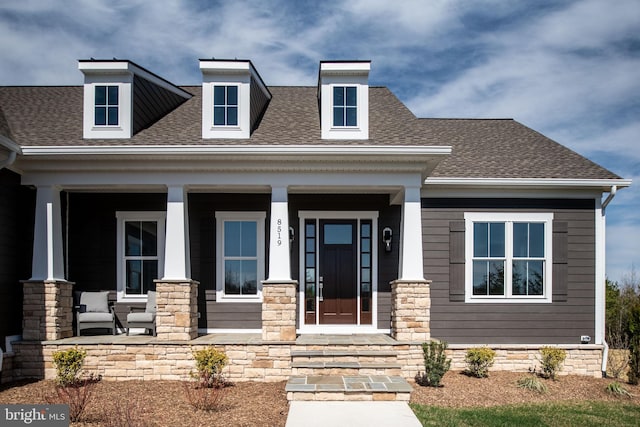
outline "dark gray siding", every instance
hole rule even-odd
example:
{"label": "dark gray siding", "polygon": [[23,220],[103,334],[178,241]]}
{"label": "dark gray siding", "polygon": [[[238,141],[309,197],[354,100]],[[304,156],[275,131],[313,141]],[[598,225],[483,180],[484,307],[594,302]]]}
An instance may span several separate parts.
{"label": "dark gray siding", "polygon": [[270,99],[261,89],[259,83],[252,77],[250,85],[250,123],[252,132],[257,128],[265,112]]}
{"label": "dark gray siding", "polygon": [[[116,211],[166,211],[166,194],[102,193],[65,193],[61,194],[63,208],[68,210],[68,280],[75,282],[74,291],[94,291],[105,290],[112,291],[109,298],[115,302],[117,286],[117,261],[116,257],[117,235]],[[129,312],[129,305],[145,306],[143,304],[115,303],[117,320],[120,326],[126,325],[126,316]]]}
{"label": "dark gray siding", "polygon": [[[422,206],[424,265],[425,278],[432,280],[431,291],[431,337],[454,343],[483,344],[504,343],[579,343],[581,335],[594,336],[595,318],[595,217],[593,200],[468,199],[423,199]],[[464,213],[473,211],[528,212],[554,212],[554,223],[567,223],[566,296],[558,298],[555,294],[551,304],[490,304],[465,304],[450,293],[450,282],[457,279],[450,277],[450,254],[451,222],[464,221]]]}
{"label": "dark gray siding", "polygon": [[[292,245],[292,277],[297,281],[299,274],[299,218],[298,211],[303,210],[311,210],[324,211],[328,210],[359,211],[378,211],[378,328],[389,329],[391,320],[390,293],[390,282],[398,278],[399,251],[398,244],[400,232],[400,226],[401,206],[389,206],[389,195],[359,194],[313,194],[309,195],[293,194],[289,196],[290,225],[294,228],[296,237]],[[391,227],[394,237],[391,252],[385,252],[384,245],[381,240],[382,230],[386,227]]]}
{"label": "dark gray siding", "polygon": [[186,101],[186,99],[139,76],[135,76],[133,87],[133,135],[148,127],[181,104]]}
{"label": "dark gray siding", "polygon": [[[189,197],[189,213],[190,243],[192,278],[200,282],[198,294],[199,311],[201,315],[199,322],[199,328],[232,329],[261,329],[261,303],[226,303],[216,302],[216,225],[215,212],[220,211],[263,211],[267,213],[265,245],[268,245],[270,198],[270,194],[229,194],[221,193],[217,194],[191,193]],[[268,267],[268,254],[266,263]]]}
{"label": "dark gray siding", "polygon": [[35,191],[20,186],[20,176],[4,168],[0,173],[0,344],[4,350],[5,337],[9,335],[18,335],[22,333],[22,287],[20,280],[30,279],[31,273],[35,196]]}

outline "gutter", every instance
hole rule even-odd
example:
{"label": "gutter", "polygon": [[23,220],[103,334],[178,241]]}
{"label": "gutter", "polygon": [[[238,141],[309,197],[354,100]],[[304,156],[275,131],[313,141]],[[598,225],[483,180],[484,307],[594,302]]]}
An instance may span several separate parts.
{"label": "gutter", "polygon": [[10,139],[0,134],[0,146],[4,147],[9,150],[8,158],[1,162],[0,163],[0,170],[10,166],[14,163],[18,154],[22,154],[22,151],[19,145],[14,142]]}
{"label": "gutter", "polygon": [[617,192],[617,185],[612,185],[608,196],[602,204],[602,208],[603,214],[604,216],[604,212],[609,203],[612,201],[615,196]]}

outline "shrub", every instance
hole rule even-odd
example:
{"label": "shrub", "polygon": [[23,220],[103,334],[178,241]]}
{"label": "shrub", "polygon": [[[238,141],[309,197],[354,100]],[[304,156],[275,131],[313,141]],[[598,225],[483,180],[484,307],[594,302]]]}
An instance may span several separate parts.
{"label": "shrub", "polygon": [[56,368],[56,383],[60,386],[66,386],[74,384],[79,381],[79,377],[86,355],[86,351],[76,347],[68,350],[53,352],[53,362]]}
{"label": "shrub", "polygon": [[606,392],[615,396],[632,398],[632,396],[630,392],[621,384],[618,382],[614,381],[606,386],[605,390]]}
{"label": "shrub", "polygon": [[544,347],[540,349],[541,356],[541,360],[542,376],[548,378],[555,380],[556,378],[556,374],[560,371],[562,363],[566,360],[566,350],[554,347]]}
{"label": "shrub", "polygon": [[537,392],[541,394],[546,393],[548,387],[542,382],[534,375],[529,375],[519,379],[517,382],[517,387]]}
{"label": "shrub", "polygon": [[224,380],[222,371],[229,361],[225,353],[212,347],[192,352],[196,363],[196,374],[192,373],[192,376],[199,381],[200,385],[210,388],[224,384]]}
{"label": "shrub", "polygon": [[465,361],[467,365],[466,374],[479,378],[483,378],[488,377],[488,370],[493,365],[495,356],[496,355],[495,351],[487,347],[481,347],[477,348],[472,348],[467,350],[465,357]]}
{"label": "shrub", "polygon": [[227,384],[222,373],[222,371],[229,361],[225,353],[214,348],[210,347],[202,350],[194,351],[193,355],[196,362],[196,372],[191,374],[195,382],[190,382],[184,383],[184,388],[187,399],[190,405],[197,409],[210,411],[218,408],[223,398]]}
{"label": "shrub", "polygon": [[85,378],[81,378],[80,376],[86,355],[86,351],[76,347],[68,350],[53,352],[53,362],[56,368],[56,395],[48,398],[49,403],[59,403],[69,405],[69,411],[70,421],[77,422],[82,415],[92,397],[95,384],[100,381],[101,377],[92,374]]}
{"label": "shrub", "polygon": [[425,372],[423,373],[419,372],[415,377],[416,383],[422,386],[426,386],[439,387],[441,379],[450,368],[451,360],[446,358],[447,343],[432,341],[432,342],[422,344]]}
{"label": "shrub", "polygon": [[152,424],[148,421],[149,416],[146,409],[139,397],[130,396],[124,400],[118,400],[110,405],[103,407],[101,421],[105,427],[145,427]]}

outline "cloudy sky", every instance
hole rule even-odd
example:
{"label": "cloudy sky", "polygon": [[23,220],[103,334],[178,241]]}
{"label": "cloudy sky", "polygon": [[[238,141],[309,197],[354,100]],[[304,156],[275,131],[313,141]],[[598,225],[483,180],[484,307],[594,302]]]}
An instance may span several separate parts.
{"label": "cloudy sky", "polygon": [[318,62],[323,59],[372,59],[371,84],[388,86],[420,117],[514,118],[603,165],[624,178],[635,180],[634,187],[620,191],[607,211],[607,276],[618,281],[640,264],[640,0],[449,0],[363,0],[295,1],[261,0],[210,1],[76,0],[54,1],[19,0],[0,3],[0,85],[73,85],[83,83],[75,61],[92,57],[130,59],[177,84],[198,84],[201,78],[197,59],[210,57],[251,59],[268,85],[316,85]]}

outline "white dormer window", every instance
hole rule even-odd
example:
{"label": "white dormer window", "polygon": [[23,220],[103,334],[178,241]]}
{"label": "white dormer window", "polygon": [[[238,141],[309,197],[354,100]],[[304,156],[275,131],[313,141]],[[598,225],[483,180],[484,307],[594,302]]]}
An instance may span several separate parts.
{"label": "white dormer window", "polygon": [[234,85],[214,85],[213,88],[214,93],[213,102],[213,126],[238,126],[238,86]]}
{"label": "white dormer window", "polygon": [[321,139],[346,140],[350,139],[361,140],[369,139],[369,91],[368,76],[370,68],[370,61],[321,61],[320,66],[318,93],[320,104],[321,128]]}
{"label": "white dormer window", "polygon": [[358,124],[357,115],[357,87],[353,86],[333,86],[333,127],[356,127]]}
{"label": "white dormer window", "polygon": [[106,86],[99,85],[95,87],[95,93],[94,126],[118,126],[119,122],[119,87],[114,85]]}

